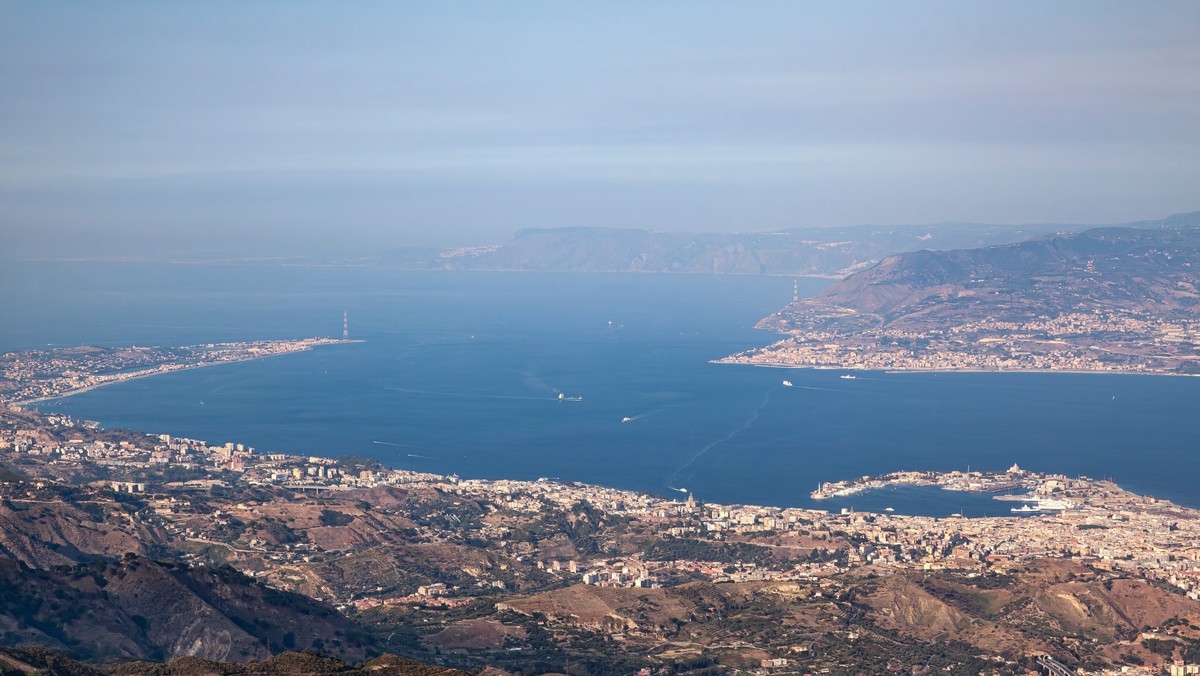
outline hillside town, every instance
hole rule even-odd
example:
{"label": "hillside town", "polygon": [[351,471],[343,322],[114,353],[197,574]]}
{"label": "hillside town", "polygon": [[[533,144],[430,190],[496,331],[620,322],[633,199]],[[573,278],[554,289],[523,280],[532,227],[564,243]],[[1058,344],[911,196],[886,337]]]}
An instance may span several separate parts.
{"label": "hillside town", "polygon": [[[899,326],[868,326],[853,332],[818,328],[833,311],[797,302],[760,322],[760,327],[787,333],[788,337],[761,348],[757,348],[719,359],[719,363],[893,371],[1040,371],[1173,374],[1190,374],[1200,371],[1192,346],[1200,339],[1200,320],[1174,319],[1169,321],[1140,313],[1119,311],[1072,312],[1055,317],[1037,317],[1019,321],[984,318],[960,324],[915,326],[910,321]],[[844,321],[850,314],[836,313]]]}
{"label": "hillside town", "polygon": [[[730,573],[721,561],[680,559],[650,565],[637,556],[538,560],[539,569],[566,579],[604,586],[650,587],[681,574],[717,582],[797,579],[841,572],[846,566],[875,565],[922,569],[985,570],[995,565],[1050,556],[1071,556],[1097,567],[1130,573],[1171,584],[1200,600],[1200,511],[1125,491],[1111,481],[1035,473],[1014,467],[1002,472],[902,472],[850,481],[825,483],[812,497],[828,497],[905,484],[982,492],[1023,489],[1021,496],[1048,506],[1036,517],[944,518],[762,506],[706,504],[689,494],[685,500],[577,483],[470,479],[378,467],[350,472],[343,461],[322,457],[263,454],[236,442],[216,444],[166,435],[148,435],[144,442],[94,440],[85,432],[96,427],[60,416],[4,416],[0,448],[6,465],[39,478],[58,479],[86,470],[106,475],[91,484],[116,491],[161,496],[155,504],[169,504],[172,493],[269,486],[310,496],[390,486],[433,490],[485,503],[496,518],[485,519],[478,534],[496,543],[505,543],[512,531],[504,526],[504,514],[537,515],[548,509],[568,510],[582,503],[610,518],[629,520],[660,536],[722,542],[794,534],[829,544],[830,560],[778,568],[750,564]],[[66,433],[63,442],[50,442],[44,425]],[[213,533],[191,529],[196,539],[221,538]],[[196,478],[168,480],[176,470]],[[235,540],[229,543],[258,547],[261,542]],[[431,539],[449,536],[430,531]]]}

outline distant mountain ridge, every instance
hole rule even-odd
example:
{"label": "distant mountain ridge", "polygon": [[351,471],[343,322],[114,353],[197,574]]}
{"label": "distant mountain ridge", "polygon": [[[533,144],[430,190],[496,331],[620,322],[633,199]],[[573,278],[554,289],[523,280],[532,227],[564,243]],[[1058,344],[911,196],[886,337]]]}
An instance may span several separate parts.
{"label": "distant mountain ridge", "polygon": [[1200,303],[1200,213],[1177,216],[1157,228],[1103,227],[1070,234],[1050,236],[1013,244],[948,251],[916,251],[889,256],[875,266],[835,283],[807,302],[812,304],[835,306],[875,317],[884,325],[897,323],[925,324],[983,314],[993,319],[1018,319],[1034,316],[1056,316],[1065,312],[1122,309],[1148,312],[1161,317],[1195,317]]}
{"label": "distant mountain ridge", "polygon": [[895,371],[1060,371],[1200,375],[1200,213],[1177,216],[1154,227],[1103,227],[1004,245],[946,251],[917,251],[891,255],[873,267],[840,280],[814,296],[795,300],[759,322],[757,327],[789,335],[773,344],[726,357],[722,362],[815,368],[838,368]]}
{"label": "distant mountain ridge", "polygon": [[[376,262],[410,268],[494,271],[641,272],[844,277],[872,266],[889,255],[922,249],[955,250],[1014,243],[1058,233],[1078,232],[1095,226],[1076,224],[1039,224],[1017,225],[944,223],[919,225],[800,228],[754,233],[670,233],[636,229],[579,227],[524,229],[504,244],[448,249],[434,253],[400,249],[380,255]],[[1161,220],[1131,223],[1121,227],[1153,227],[1182,218],[1195,218],[1197,214],[1185,214]]]}

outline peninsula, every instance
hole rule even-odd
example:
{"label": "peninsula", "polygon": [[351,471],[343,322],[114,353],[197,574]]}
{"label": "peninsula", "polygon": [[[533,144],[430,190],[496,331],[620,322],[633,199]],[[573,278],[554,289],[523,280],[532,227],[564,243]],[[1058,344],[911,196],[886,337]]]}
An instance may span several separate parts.
{"label": "peninsula", "polygon": [[88,346],[14,352],[0,354],[0,400],[13,405],[29,404],[88,391],[101,386],[188,369],[246,361],[309,350],[316,347],[354,341],[319,338],[308,338],[295,340],[269,340],[208,344],[179,347],[130,347],[108,348]]}

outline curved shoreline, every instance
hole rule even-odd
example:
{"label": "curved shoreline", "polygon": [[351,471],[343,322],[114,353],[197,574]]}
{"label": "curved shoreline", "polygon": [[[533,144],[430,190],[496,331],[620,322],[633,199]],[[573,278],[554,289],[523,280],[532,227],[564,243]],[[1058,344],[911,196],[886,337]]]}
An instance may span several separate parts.
{"label": "curved shoreline", "polygon": [[276,345],[287,345],[292,348],[264,354],[247,354],[234,358],[205,362],[185,364],[163,364],[136,371],[113,374],[110,379],[50,395],[16,400],[0,400],[4,405],[20,407],[29,407],[36,404],[65,398],[81,394],[111,385],[183,371],[216,366],[254,361],[273,357],[310,351],[316,347],[335,344],[365,342],[360,340],[304,339],[299,341],[271,341]]}
{"label": "curved shoreline", "polygon": [[55,395],[7,402],[10,406],[20,406],[25,407],[34,404],[66,398],[112,385],[178,372],[228,364],[242,363],[252,361],[304,351],[311,348],[305,350],[258,356],[219,362],[186,365],[162,370],[157,369],[146,371],[131,372],[123,377],[70,390]]}

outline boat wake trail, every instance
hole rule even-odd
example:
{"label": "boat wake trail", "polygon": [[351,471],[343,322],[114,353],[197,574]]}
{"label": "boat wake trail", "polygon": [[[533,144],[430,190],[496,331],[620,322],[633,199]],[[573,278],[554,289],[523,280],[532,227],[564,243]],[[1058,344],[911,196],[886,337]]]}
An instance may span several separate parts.
{"label": "boat wake trail", "polygon": [[555,400],[548,397],[539,397],[477,393],[436,392],[432,391],[393,387],[385,387],[386,390],[404,393],[438,397],[476,399],[502,399],[517,400],[550,401]]}
{"label": "boat wake trail", "polygon": [[666,486],[672,490],[679,491],[682,489],[674,485],[680,474],[692,466],[702,457],[714,448],[730,440],[754,424],[760,416],[762,410],[769,404],[773,390],[768,390],[760,403],[752,412],[747,420],[724,436],[708,444],[698,451],[684,464],[673,471],[666,481]]}
{"label": "boat wake trail", "polygon": [[[373,444],[390,446],[394,447],[411,449],[416,447],[411,445],[377,440],[373,440]],[[414,453],[406,453],[407,457],[421,459],[433,459],[432,457]]]}
{"label": "boat wake trail", "polygon": [[629,417],[623,419],[622,422],[631,422],[639,420],[647,417],[656,413],[661,409],[655,409],[650,411]]}

